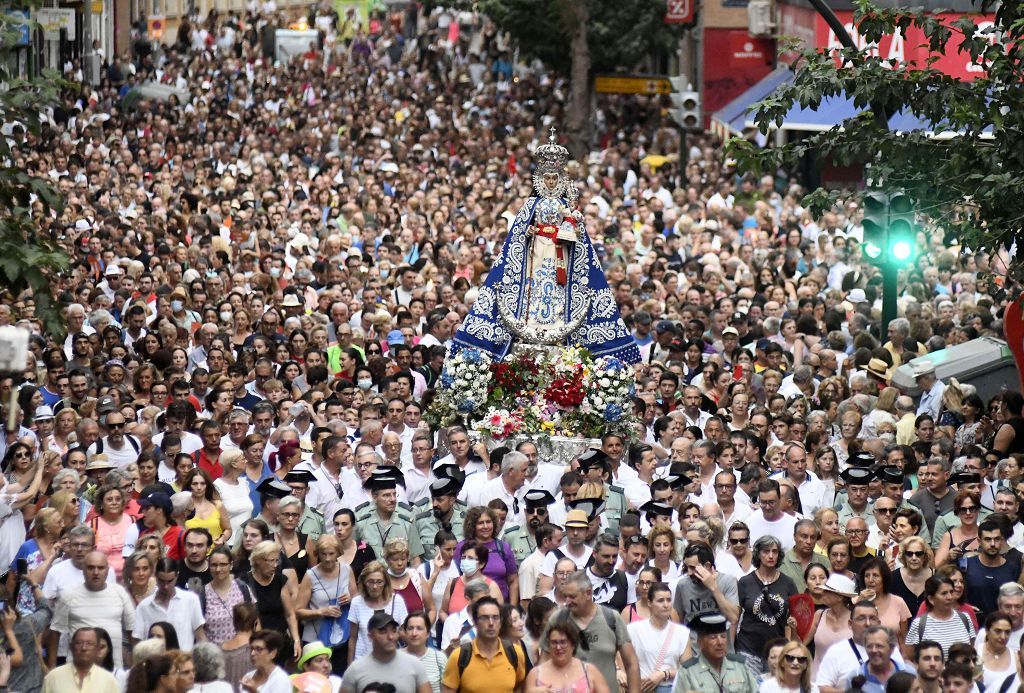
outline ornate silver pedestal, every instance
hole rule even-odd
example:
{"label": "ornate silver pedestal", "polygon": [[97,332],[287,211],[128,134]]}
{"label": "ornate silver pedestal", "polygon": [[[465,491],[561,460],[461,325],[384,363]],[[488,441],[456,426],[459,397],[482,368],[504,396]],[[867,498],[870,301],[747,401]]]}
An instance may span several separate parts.
{"label": "ornate silver pedestal", "polygon": [[488,436],[481,438],[489,450],[502,446],[514,449],[519,443],[527,441],[533,442],[537,446],[539,461],[565,466],[589,448],[601,448],[601,440],[581,437],[552,436],[541,434],[516,434],[502,440],[494,440]]}

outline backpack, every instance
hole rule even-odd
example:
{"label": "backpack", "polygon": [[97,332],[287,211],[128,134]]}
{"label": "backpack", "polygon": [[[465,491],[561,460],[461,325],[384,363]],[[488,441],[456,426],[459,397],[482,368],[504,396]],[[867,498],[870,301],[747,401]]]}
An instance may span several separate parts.
{"label": "backpack", "polygon": [[[928,612],[926,612],[920,616],[919,642],[925,640],[925,632],[928,616]],[[965,613],[959,610],[953,610],[960,618],[960,619],[965,629],[969,635],[971,629],[971,625]]]}
{"label": "backpack", "polygon": [[[471,645],[460,645],[458,661],[458,667],[460,678],[470,663],[472,655],[472,646]],[[518,664],[519,656],[512,642],[508,640],[501,639],[502,648],[509,662],[512,666],[514,670],[518,671]],[[526,659],[526,671],[528,674],[532,666],[528,657]]]}
{"label": "backpack", "polygon": [[[140,454],[140,445],[132,435],[125,435],[124,437],[136,454]],[[94,454],[102,454],[104,449],[103,437],[99,436],[95,442],[96,449]]]}

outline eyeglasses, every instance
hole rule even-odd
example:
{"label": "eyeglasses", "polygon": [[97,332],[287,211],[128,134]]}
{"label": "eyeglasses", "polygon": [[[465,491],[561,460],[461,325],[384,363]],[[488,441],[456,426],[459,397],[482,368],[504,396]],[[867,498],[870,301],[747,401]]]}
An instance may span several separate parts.
{"label": "eyeglasses", "polygon": [[790,655],[786,654],[788,655],[784,655],[784,658],[787,663],[796,663],[805,664],[808,662],[808,658],[806,656]]}
{"label": "eyeglasses", "polygon": [[881,508],[875,507],[874,510],[875,513],[894,514],[897,510],[895,507],[891,508]]}
{"label": "eyeglasses", "polygon": [[296,518],[301,517],[299,513],[290,512],[292,513],[279,513],[280,516],[286,518]]}
{"label": "eyeglasses", "polygon": [[868,533],[866,529],[846,529],[846,535],[864,535]]}

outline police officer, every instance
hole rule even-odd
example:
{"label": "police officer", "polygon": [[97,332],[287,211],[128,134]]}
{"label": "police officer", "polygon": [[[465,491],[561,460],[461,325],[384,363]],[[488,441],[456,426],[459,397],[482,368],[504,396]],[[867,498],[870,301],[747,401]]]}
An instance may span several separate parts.
{"label": "police officer", "polygon": [[285,475],[284,481],[291,490],[291,495],[303,501],[304,511],[296,531],[309,537],[315,542],[324,532],[324,517],[320,510],[307,504],[306,499],[309,486],[316,478],[309,470],[295,469]]}
{"label": "police officer", "polygon": [[583,453],[578,459],[580,473],[586,482],[599,483],[607,489],[605,514],[608,530],[614,533],[618,532],[620,519],[629,506],[622,488],[609,482],[612,472],[612,460],[603,450],[591,449]]}
{"label": "police officer", "polygon": [[673,693],[683,693],[688,691],[742,693],[755,693],[758,689],[756,681],[747,667],[744,659],[737,655],[728,654],[727,618],[717,612],[706,612],[695,617],[690,623],[690,628],[697,633],[697,641],[700,654],[682,663],[676,675]]}
{"label": "police officer", "polygon": [[373,506],[368,513],[357,512],[356,535],[357,541],[363,541],[372,548],[377,556],[384,556],[384,546],[389,539],[398,537],[405,538],[409,544],[409,553],[411,566],[418,567],[424,552],[410,513],[403,509],[398,509],[397,494],[398,481],[395,476],[393,468],[383,467],[374,470],[364,484],[365,489],[370,492]]}
{"label": "police officer", "polygon": [[275,476],[270,476],[261,481],[256,490],[260,497],[261,511],[256,517],[266,522],[272,533],[276,533],[279,529],[278,512],[279,501],[291,494],[291,489],[286,483]]}
{"label": "police officer", "polygon": [[524,515],[527,521],[522,525],[513,525],[506,528],[502,538],[510,546],[519,566],[536,549],[537,543],[535,536],[537,528],[550,520],[549,506],[555,502],[555,497],[548,491],[544,489],[531,489],[524,494]]}
{"label": "police officer", "polygon": [[437,532],[443,530],[451,532],[461,539],[463,535],[463,524],[468,507],[457,498],[462,486],[461,477],[453,478],[441,475],[431,482],[429,489],[430,499],[423,498],[414,508],[416,530],[427,559],[434,557],[434,543]]}

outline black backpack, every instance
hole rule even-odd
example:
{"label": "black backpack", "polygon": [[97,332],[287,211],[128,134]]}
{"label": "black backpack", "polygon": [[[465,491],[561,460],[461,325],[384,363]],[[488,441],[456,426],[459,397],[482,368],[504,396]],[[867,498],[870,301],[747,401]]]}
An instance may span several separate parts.
{"label": "black backpack", "polygon": [[[458,660],[458,667],[460,678],[470,663],[472,655],[472,644],[461,644]],[[514,670],[518,671],[518,654],[513,643],[508,640],[502,639],[501,642],[503,651]],[[527,656],[526,661],[526,671],[527,673],[531,670],[532,666]]]}

